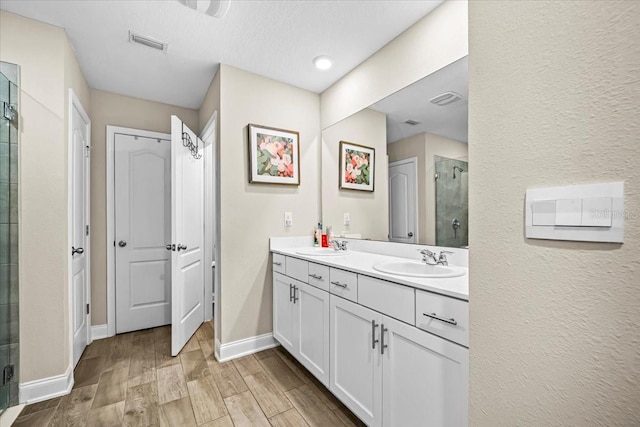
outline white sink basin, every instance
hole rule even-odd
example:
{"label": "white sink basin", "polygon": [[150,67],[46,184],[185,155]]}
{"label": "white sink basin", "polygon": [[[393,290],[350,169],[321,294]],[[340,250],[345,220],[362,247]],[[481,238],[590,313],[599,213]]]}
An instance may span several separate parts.
{"label": "white sink basin", "polygon": [[300,255],[311,256],[343,256],[352,254],[348,251],[337,251],[331,248],[312,247],[314,248],[308,248],[297,250],[296,253]]}
{"label": "white sink basin", "polygon": [[458,277],[465,274],[465,269],[460,267],[453,266],[433,265],[429,265],[423,262],[401,261],[397,262],[390,262],[373,265],[373,269],[385,273],[404,276],[424,278],[445,278]]}

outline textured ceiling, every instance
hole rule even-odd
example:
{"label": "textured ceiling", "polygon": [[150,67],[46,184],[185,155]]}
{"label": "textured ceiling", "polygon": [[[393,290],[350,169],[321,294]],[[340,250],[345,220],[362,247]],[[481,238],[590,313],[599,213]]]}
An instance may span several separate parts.
{"label": "textured ceiling", "polygon": [[[31,1],[2,0],[0,7],[4,10],[65,28],[90,86],[97,89],[193,108],[199,107],[210,82],[220,62],[315,92],[321,92],[432,10],[443,1],[385,1],[381,0],[337,1],[292,0],[288,1],[232,1],[227,15],[220,19],[196,12],[173,0],[92,0],[67,0]],[[166,42],[170,45],[166,54],[127,42],[129,29]],[[328,55],[334,59],[334,65],[329,71],[318,71],[311,62],[317,55]]]}
{"label": "textured ceiling", "polygon": [[[387,141],[391,143],[423,132],[427,132],[442,136],[462,142],[468,142],[468,56],[457,61],[429,75],[417,82],[374,104],[370,108],[387,114]],[[452,91],[462,95],[462,99],[447,106],[437,106],[431,103],[430,99],[448,91]],[[403,122],[410,120],[421,122],[417,125],[409,125]]]}

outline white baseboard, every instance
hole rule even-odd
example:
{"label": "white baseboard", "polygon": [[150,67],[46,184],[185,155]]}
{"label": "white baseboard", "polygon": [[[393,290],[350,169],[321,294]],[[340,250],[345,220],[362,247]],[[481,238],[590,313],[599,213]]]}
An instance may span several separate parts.
{"label": "white baseboard", "polygon": [[72,365],[70,366],[65,374],[32,381],[19,384],[19,399],[20,403],[29,404],[35,403],[46,400],[65,395],[71,392],[74,382]]}
{"label": "white baseboard", "polygon": [[108,337],[108,328],[107,324],[102,324],[104,325],[95,325],[91,326],[91,337],[92,341],[95,340],[103,339]]}
{"label": "white baseboard", "polygon": [[264,350],[278,346],[279,344],[274,338],[272,333],[265,334],[240,340],[228,343],[221,344],[217,338],[215,341],[215,350],[218,361],[222,362],[258,352]]}

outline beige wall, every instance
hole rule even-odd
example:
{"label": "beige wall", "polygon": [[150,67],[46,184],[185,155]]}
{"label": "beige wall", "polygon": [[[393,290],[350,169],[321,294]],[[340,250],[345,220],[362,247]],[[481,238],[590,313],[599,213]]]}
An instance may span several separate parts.
{"label": "beige wall", "polygon": [[[221,312],[222,330],[219,338],[222,344],[272,332],[272,275],[269,254],[269,236],[311,236],[313,227],[320,215],[319,206],[318,154],[320,149],[319,98],[317,94],[231,67],[222,65],[219,72],[221,79],[220,134],[221,234],[220,263],[222,308]],[[248,145],[247,126],[250,123],[299,131],[300,138],[300,170],[301,184],[297,186],[254,184],[248,184]],[[284,228],[284,211],[293,212],[293,227]]]}
{"label": "beige wall", "polygon": [[21,82],[20,115],[20,241],[20,383],[65,373],[71,366],[70,348],[67,264],[68,260],[67,233],[67,168],[68,88],[72,86],[85,107],[89,108],[89,91],[63,29],[0,11],[0,60],[20,65]]}
{"label": "beige wall", "polygon": [[442,4],[369,58],[321,94],[321,125],[323,129],[367,107],[376,102],[467,55],[468,51],[468,33],[467,4],[466,0],[449,0]]}
{"label": "beige wall", "polygon": [[170,133],[170,115],[177,115],[192,129],[199,129],[199,118],[196,110],[140,99],[98,90],[91,90],[91,97],[92,141],[91,170],[91,284],[92,325],[102,325],[107,323],[106,251],[106,125],[112,125],[166,133]]}
{"label": "beige wall", "polygon": [[[362,238],[378,240],[388,240],[388,166],[386,152],[386,115],[368,108],[359,112],[322,131],[322,168],[321,172],[322,182],[322,218],[324,226],[332,226],[336,237],[342,232],[362,234]],[[340,141],[346,141],[375,148],[374,192],[339,189],[339,180],[340,160],[339,153]],[[344,226],[344,215],[347,211],[350,215],[350,227]],[[313,223],[308,229],[313,230]]]}
{"label": "beige wall", "polygon": [[418,206],[418,243],[423,244],[427,244],[426,237],[426,223],[427,213],[426,194],[427,180],[426,175],[425,148],[425,134],[421,133],[395,142],[387,145],[387,151],[389,158],[389,163],[414,157],[417,157],[417,186],[418,198],[417,202]]}
{"label": "beige wall", "polygon": [[[470,191],[470,426],[640,425],[640,289],[640,121],[640,1],[565,2],[547,1],[529,2],[470,2],[470,78],[469,113],[471,176]],[[625,180],[625,244],[584,243],[525,239],[524,235],[524,197],[526,188]]]}

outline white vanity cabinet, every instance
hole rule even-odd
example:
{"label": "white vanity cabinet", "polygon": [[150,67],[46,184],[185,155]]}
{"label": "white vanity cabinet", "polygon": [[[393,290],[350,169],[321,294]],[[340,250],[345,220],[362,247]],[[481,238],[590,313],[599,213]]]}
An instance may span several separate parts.
{"label": "white vanity cabinet", "polygon": [[386,347],[382,356],[382,413],[384,426],[466,426],[468,418],[468,349],[445,340],[383,315],[384,341]]}
{"label": "white vanity cabinet", "polygon": [[327,387],[329,383],[329,293],[296,279],[274,272],[273,277],[273,328],[274,338],[280,342],[292,355]]}
{"label": "white vanity cabinet", "polygon": [[383,315],[372,310],[332,294],[330,298],[331,315],[330,343],[331,351],[330,363],[331,369],[330,390],[335,395],[363,421],[370,426],[379,426],[382,422],[382,375],[379,333]]}
{"label": "white vanity cabinet", "polygon": [[439,427],[467,427],[468,420],[468,302],[387,280],[285,255],[286,275],[274,271],[274,337],[356,415],[369,426],[400,427],[420,426]]}

